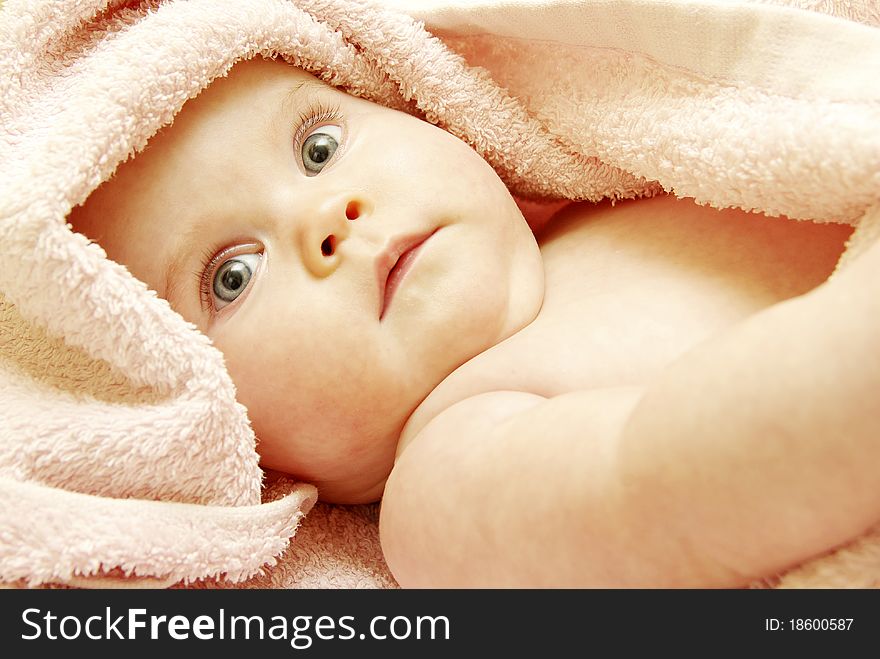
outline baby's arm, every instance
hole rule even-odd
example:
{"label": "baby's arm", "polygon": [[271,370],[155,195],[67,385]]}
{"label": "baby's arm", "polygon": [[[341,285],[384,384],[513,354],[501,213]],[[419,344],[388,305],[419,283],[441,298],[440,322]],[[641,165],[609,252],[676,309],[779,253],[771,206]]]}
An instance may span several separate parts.
{"label": "baby's arm", "polygon": [[450,408],[427,425],[401,455],[386,489],[382,513],[382,542],[392,569],[404,585],[733,586],[784,569],[856,536],[880,518],[880,436],[876,411],[880,388],[880,246],[876,246],[835,279],[808,295],[776,305],[688,353],[643,392],[629,389],[575,392],[549,400],[523,393],[498,392],[469,399]]}

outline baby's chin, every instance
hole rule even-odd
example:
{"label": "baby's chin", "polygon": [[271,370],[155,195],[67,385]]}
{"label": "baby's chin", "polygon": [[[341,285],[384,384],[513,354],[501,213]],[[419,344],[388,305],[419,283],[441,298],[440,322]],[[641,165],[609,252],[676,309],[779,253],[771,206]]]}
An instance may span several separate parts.
{"label": "baby's chin", "polygon": [[354,483],[323,483],[319,481],[312,483],[317,487],[319,500],[329,503],[350,505],[357,504],[365,504],[377,502],[381,499],[387,478],[387,474],[380,482],[369,485]]}
{"label": "baby's chin", "polygon": [[385,483],[393,465],[400,432],[383,433],[383,438],[378,438],[367,432],[356,434],[346,433],[341,429],[333,430],[329,428],[311,438],[300,436],[291,438],[289,433],[280,441],[275,441],[269,436],[261,437],[259,429],[255,428],[258,438],[257,449],[260,454],[262,468],[271,472],[279,472],[298,481],[309,483],[317,487],[320,500],[340,504],[357,504],[374,502],[381,498]]}
{"label": "baby's chin", "polygon": [[359,473],[336,478],[322,478],[318,472],[310,472],[314,475],[294,469],[287,469],[276,463],[261,462],[261,466],[267,473],[274,476],[281,475],[314,485],[318,490],[318,496],[319,500],[330,503],[343,504],[360,504],[376,502],[380,500],[384,489],[385,483],[393,465],[393,459],[386,468],[378,469],[371,465],[359,470]]}
{"label": "baby's chin", "polygon": [[393,466],[398,436],[395,436],[393,441],[389,442],[392,450],[386,451],[381,443],[377,443],[377,450],[363,453],[359,460],[354,449],[345,450],[328,468],[321,469],[316,466],[309,472],[312,476],[299,479],[317,486],[319,500],[339,504],[361,504],[375,502],[381,499],[385,484]]}

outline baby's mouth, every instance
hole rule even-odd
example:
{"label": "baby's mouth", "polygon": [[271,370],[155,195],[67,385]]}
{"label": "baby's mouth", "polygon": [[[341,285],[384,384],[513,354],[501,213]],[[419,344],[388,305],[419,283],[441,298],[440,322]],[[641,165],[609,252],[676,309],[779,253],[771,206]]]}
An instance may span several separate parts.
{"label": "baby's mouth", "polygon": [[377,257],[376,266],[380,297],[379,321],[381,321],[389,307],[395,293],[420,253],[423,245],[436,231],[413,235],[402,236],[392,241],[390,245]]}

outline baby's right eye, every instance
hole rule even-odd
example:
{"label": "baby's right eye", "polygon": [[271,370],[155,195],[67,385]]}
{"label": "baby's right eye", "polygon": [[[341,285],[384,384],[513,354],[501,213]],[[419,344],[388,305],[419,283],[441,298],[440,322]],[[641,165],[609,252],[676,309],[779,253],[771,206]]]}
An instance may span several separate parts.
{"label": "baby's right eye", "polygon": [[256,271],[262,257],[261,253],[250,253],[237,255],[226,260],[214,271],[212,285],[214,307],[218,310],[235,301],[247,288]]}
{"label": "baby's right eye", "polygon": [[311,176],[317,175],[332,158],[342,139],[342,130],[340,126],[332,125],[322,125],[309,134],[303,143],[301,150],[302,162],[307,174]]}

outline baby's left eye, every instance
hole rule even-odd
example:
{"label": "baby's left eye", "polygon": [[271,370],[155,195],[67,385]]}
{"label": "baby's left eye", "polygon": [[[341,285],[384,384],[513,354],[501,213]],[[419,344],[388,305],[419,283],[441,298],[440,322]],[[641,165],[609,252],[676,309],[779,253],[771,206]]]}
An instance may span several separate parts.
{"label": "baby's left eye", "polygon": [[234,302],[244,291],[248,286],[256,271],[262,255],[258,254],[241,254],[228,259],[217,268],[213,276],[212,287],[214,308],[218,310]]}
{"label": "baby's left eye", "polygon": [[301,149],[302,163],[308,175],[315,175],[321,172],[324,167],[332,158],[342,139],[342,130],[340,126],[334,125],[322,125],[313,130],[303,142]]}

